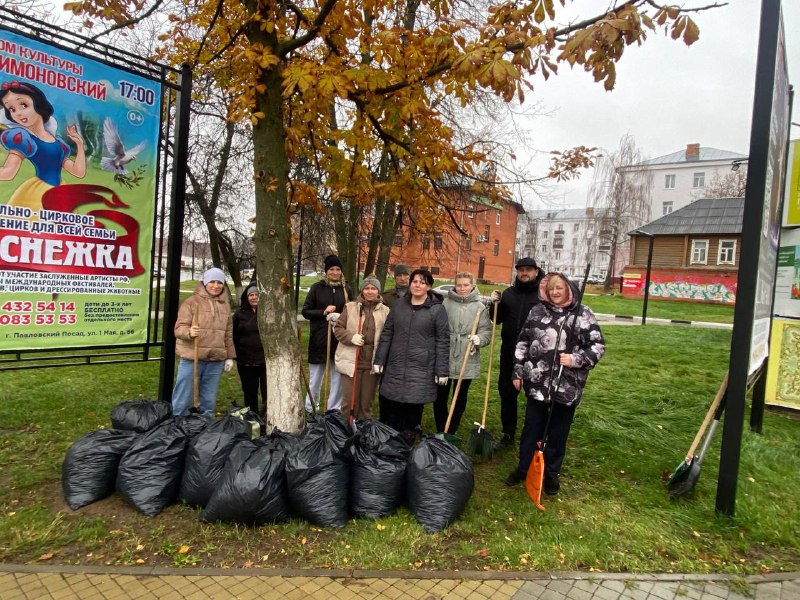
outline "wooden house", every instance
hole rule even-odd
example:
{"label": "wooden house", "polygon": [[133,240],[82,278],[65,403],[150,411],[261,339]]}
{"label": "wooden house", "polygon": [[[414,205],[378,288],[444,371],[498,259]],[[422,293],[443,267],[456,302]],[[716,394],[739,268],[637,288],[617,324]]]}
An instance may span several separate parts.
{"label": "wooden house", "polygon": [[621,284],[623,295],[637,297],[643,295],[649,247],[652,238],[653,248],[649,296],[653,298],[728,304],[734,304],[736,296],[744,206],[744,198],[708,198],[698,200],[628,233],[631,239],[629,264],[625,267]]}

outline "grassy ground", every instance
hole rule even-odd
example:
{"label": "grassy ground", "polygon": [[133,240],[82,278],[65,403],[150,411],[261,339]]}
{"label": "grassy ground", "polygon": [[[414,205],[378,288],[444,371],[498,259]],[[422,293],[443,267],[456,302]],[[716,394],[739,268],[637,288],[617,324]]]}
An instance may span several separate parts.
{"label": "grassy ground", "polygon": [[[0,394],[0,557],[3,562],[52,562],[76,564],[314,567],[399,569],[558,570],[646,572],[716,572],[747,573],[800,569],[798,528],[800,489],[795,457],[800,455],[798,422],[777,414],[766,414],[763,436],[744,431],[735,519],[718,517],[714,510],[720,434],[709,451],[697,488],[690,497],[670,502],[663,483],[684,455],[726,368],[730,334],[724,331],[655,326],[635,327],[605,326],[608,352],[592,376],[573,428],[559,496],[546,499],[547,512],[536,511],[522,487],[508,489],[502,482],[516,461],[512,451],[475,465],[476,488],[461,519],[439,534],[426,534],[406,509],[381,521],[354,520],[341,530],[322,529],[301,521],[260,528],[199,523],[197,510],[175,504],[153,519],[141,515],[115,495],[73,513],[60,498],[60,462],[72,441],[94,428],[108,426],[110,409],[123,400],[155,394],[158,364],[113,365],[4,373]],[[472,385],[470,404],[460,432],[465,439],[482,408],[483,381]],[[222,377],[219,410],[241,393],[234,373]],[[499,434],[497,395],[492,384],[488,431]],[[428,432],[434,429],[429,407],[423,421]]]}

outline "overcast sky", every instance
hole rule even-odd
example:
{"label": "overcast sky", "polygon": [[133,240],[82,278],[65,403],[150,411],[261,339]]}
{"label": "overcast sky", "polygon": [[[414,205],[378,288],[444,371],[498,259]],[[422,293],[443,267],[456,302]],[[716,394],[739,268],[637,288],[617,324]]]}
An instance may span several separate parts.
{"label": "overcast sky", "polygon": [[[690,47],[658,34],[651,34],[642,47],[628,48],[618,66],[616,88],[608,93],[585,72],[562,67],[558,76],[547,82],[537,81],[534,97],[554,112],[549,117],[537,117],[531,125],[534,146],[541,150],[561,149],[583,144],[614,151],[623,135],[630,132],[643,152],[651,158],[683,149],[690,143],[748,154],[761,0],[730,0],[727,6],[698,14],[694,18],[700,29],[700,40]],[[783,0],[783,17],[790,81],[797,91],[800,86],[800,0]],[[593,170],[587,170],[578,181],[559,185],[548,204],[531,196],[525,198],[526,208],[536,208],[585,206],[588,185],[592,182]],[[595,14],[602,3],[595,0],[576,0],[581,16]],[[792,121],[800,123],[800,94],[796,94]],[[800,127],[792,127],[791,139],[800,138]],[[545,169],[549,161],[543,157],[535,162]],[[713,3],[686,0],[686,6]]]}

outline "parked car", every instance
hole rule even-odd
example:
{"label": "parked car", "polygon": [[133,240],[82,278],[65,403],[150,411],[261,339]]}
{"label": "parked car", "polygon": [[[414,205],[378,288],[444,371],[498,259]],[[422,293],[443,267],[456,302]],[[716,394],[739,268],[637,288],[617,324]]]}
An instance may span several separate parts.
{"label": "parked car", "polygon": [[449,291],[454,289],[454,285],[450,284],[444,284],[446,285],[441,285],[434,287],[431,291],[438,294],[443,297],[447,297]]}

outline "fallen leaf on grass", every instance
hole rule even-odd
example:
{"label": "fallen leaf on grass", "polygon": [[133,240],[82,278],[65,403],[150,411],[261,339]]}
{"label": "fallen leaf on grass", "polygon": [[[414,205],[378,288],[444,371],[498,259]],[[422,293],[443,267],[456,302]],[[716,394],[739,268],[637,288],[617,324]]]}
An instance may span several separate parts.
{"label": "fallen leaf on grass", "polygon": [[136,564],[144,564],[145,562],[145,560],[140,558],[135,561]]}
{"label": "fallen leaf on grass", "polygon": [[183,545],[179,548],[178,553],[181,554],[188,554],[190,547],[187,545]]}
{"label": "fallen leaf on grass", "polygon": [[54,555],[54,553],[50,552],[43,554],[38,558],[38,560],[43,561],[52,559]]}
{"label": "fallen leaf on grass", "polygon": [[485,558],[489,556],[489,551],[486,547],[482,549],[478,550],[475,552],[476,556],[477,556],[481,558]]}
{"label": "fallen leaf on grass", "polygon": [[378,523],[376,525],[376,529],[380,531],[382,531],[386,529],[386,526],[382,524]]}
{"label": "fallen leaf on grass", "polygon": [[11,517],[15,515],[16,513],[16,511],[11,511],[13,512],[8,512],[7,515],[9,517]]}
{"label": "fallen leaf on grass", "polygon": [[140,551],[144,549],[144,545],[140,544],[136,546],[136,551]]}

